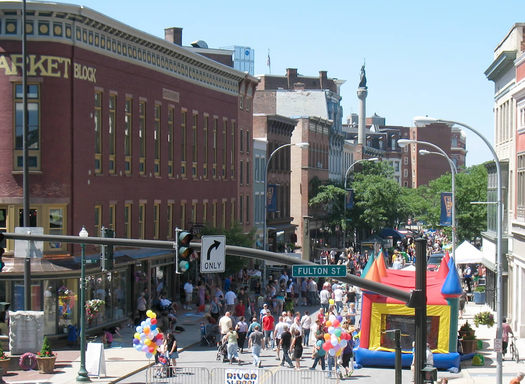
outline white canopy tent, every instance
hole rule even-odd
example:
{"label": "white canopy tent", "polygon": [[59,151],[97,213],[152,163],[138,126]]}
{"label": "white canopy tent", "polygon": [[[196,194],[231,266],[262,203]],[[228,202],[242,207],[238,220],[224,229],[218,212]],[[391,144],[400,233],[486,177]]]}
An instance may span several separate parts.
{"label": "white canopy tent", "polygon": [[483,253],[467,241],[465,241],[457,247],[455,252],[456,260],[455,259],[456,264],[476,264],[483,263],[484,259],[483,257]]}

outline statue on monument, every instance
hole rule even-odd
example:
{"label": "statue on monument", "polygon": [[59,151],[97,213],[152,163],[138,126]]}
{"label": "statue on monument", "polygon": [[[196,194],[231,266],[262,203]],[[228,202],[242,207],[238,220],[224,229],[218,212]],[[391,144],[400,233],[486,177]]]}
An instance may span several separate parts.
{"label": "statue on monument", "polygon": [[359,88],[365,88],[367,87],[366,83],[367,83],[365,70],[365,66],[363,63],[363,65],[361,68],[360,80],[359,84]]}

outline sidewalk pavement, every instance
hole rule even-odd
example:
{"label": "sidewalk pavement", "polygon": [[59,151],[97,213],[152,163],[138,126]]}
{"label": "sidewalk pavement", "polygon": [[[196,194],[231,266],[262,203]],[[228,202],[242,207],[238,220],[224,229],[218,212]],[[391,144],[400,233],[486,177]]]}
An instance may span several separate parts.
{"label": "sidewalk pavement", "polygon": [[[490,328],[484,325],[475,328],[473,319],[475,314],[484,311],[489,311],[493,313],[496,320],[496,313],[487,306],[469,302],[466,306],[463,319],[459,319],[458,324],[459,328],[467,319],[475,331],[476,337],[483,342],[483,349],[476,352],[483,355],[485,360],[484,366],[472,366],[472,360],[462,361],[462,368],[461,373],[448,378],[450,383],[459,384],[492,384],[496,382],[496,372],[497,368],[496,353],[494,350],[494,341],[496,334],[496,325]],[[516,377],[517,371],[525,371],[525,366],[524,362],[517,363],[511,360],[510,352],[507,353],[502,364],[502,383],[506,384],[510,382],[512,378]],[[518,339],[516,343],[518,350],[525,354],[525,340]],[[445,374],[438,372],[438,377],[449,377]]]}
{"label": "sidewalk pavement", "polygon": [[[489,307],[469,302],[466,307],[463,319],[458,320],[460,327],[467,319],[476,331],[476,335],[483,343],[483,350],[477,351],[485,357],[485,366],[472,366],[472,360],[462,361],[462,371],[456,374],[452,374],[445,371],[438,372],[438,378],[444,377],[448,378],[450,383],[459,384],[491,384],[495,382],[496,376],[496,354],[493,349],[496,327],[480,326],[476,328],[473,322],[474,315],[482,311],[492,311]],[[104,350],[107,376],[99,378],[90,375],[92,383],[115,383],[130,375],[143,369],[153,362],[146,358],[145,353],[136,351],[132,346],[132,342],[136,327],[125,327],[120,330],[121,337],[114,337],[113,346]],[[22,371],[18,365],[18,357],[11,359],[10,369],[4,376],[4,380],[8,383],[44,383],[62,384],[75,382],[80,365],[80,352],[65,345],[53,348],[57,355],[55,374],[42,374],[37,371]],[[203,318],[204,313],[178,310],[178,324],[186,330],[176,334],[177,341],[181,351],[200,341],[200,322]],[[525,364],[512,361],[508,352],[503,363],[503,384],[509,383],[519,370],[525,370]],[[525,340],[517,340],[518,349],[525,355]],[[307,307],[299,307],[300,312],[304,311]],[[314,316],[315,309],[309,312]]]}
{"label": "sidewalk pavement", "polygon": [[[90,376],[91,381],[95,383],[114,383],[134,373],[143,369],[153,362],[147,359],[144,352],[139,352],[134,349],[132,344],[135,326],[121,327],[120,337],[115,335],[111,348],[104,348],[107,377]],[[76,378],[80,367],[80,353],[77,346],[73,348],[66,345],[64,340],[64,345],[52,346],[54,351],[57,355],[54,374],[44,374],[37,371],[24,371],[18,366],[19,356],[10,359],[10,367],[3,377],[6,383],[39,383],[68,384],[76,382]],[[183,327],[185,331],[175,334],[180,351],[200,341],[200,323],[205,313],[198,313],[194,311],[178,310],[178,320],[177,325]],[[99,336],[96,342],[101,342]]]}

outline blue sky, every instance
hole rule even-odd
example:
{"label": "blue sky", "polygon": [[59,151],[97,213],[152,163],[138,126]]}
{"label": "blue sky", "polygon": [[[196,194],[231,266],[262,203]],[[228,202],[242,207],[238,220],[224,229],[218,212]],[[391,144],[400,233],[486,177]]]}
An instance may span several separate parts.
{"label": "blue sky", "polygon": [[[463,122],[478,130],[493,143],[493,83],[487,80],[484,73],[492,61],[494,49],[516,22],[525,22],[525,2],[521,0],[506,0],[499,2],[483,0],[397,1],[391,0],[259,1],[217,1],[201,0],[193,1],[83,0],[74,4],[86,6],[140,30],[159,37],[164,37],[164,27],[183,27],[183,46],[197,40],[205,40],[211,48],[235,45],[245,45],[255,49],[255,74],[269,73],[266,63],[269,48],[272,74],[284,75],[287,68],[297,68],[301,75],[316,76],[321,69],[329,72],[327,76],[347,80],[341,89],[344,116],[358,112],[357,88],[361,66],[365,59],[368,83],[367,116],[375,113],[386,118],[387,124],[411,126],[413,116],[424,115]],[[467,132],[467,165],[477,164],[492,158],[486,145],[472,133]]]}

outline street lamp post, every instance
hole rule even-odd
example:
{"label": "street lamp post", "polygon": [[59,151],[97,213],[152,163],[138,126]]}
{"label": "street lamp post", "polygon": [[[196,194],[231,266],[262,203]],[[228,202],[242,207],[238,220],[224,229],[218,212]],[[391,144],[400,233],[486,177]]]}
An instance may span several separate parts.
{"label": "street lamp post", "polygon": [[[451,220],[452,224],[451,228],[452,236],[452,256],[455,263],[456,237],[456,222],[455,191],[455,183],[456,167],[452,161],[443,149],[436,145],[430,142],[407,139],[399,139],[397,144],[401,147],[404,147],[409,144],[414,143],[425,145],[436,149],[438,154],[446,158],[449,164],[451,170],[452,205]],[[432,153],[427,151],[421,154],[428,154]]]}
{"label": "street lamp post", "polygon": [[267,250],[267,243],[268,239],[267,234],[267,215],[268,211],[267,190],[267,183],[268,175],[267,175],[270,162],[275,153],[282,149],[286,147],[295,146],[302,148],[307,148],[310,144],[306,142],[301,142],[299,143],[290,143],[284,144],[276,148],[270,155],[267,160],[265,164],[264,175],[264,204],[265,210],[264,215],[263,238],[263,250]]}
{"label": "street lamp post", "polygon": [[[445,120],[427,117],[415,117],[414,122],[416,126],[423,126],[434,123],[441,123],[449,125],[458,125],[471,131],[483,140],[489,149],[493,157],[496,167],[497,189],[497,199],[496,203],[497,207],[496,228],[496,273],[497,277],[496,282],[496,288],[497,292],[496,297],[497,326],[496,333],[496,339],[501,340],[502,336],[503,297],[502,266],[502,222],[503,218],[502,201],[502,179],[500,162],[496,152],[491,143],[480,132],[469,126],[463,123],[449,120]],[[502,384],[502,354],[499,350],[497,353],[497,361],[496,384]]]}
{"label": "street lamp post", "polygon": [[[379,161],[379,158],[375,157],[374,158],[364,159],[360,159],[353,162],[347,169],[345,173],[344,180],[344,188],[346,194],[347,185],[347,180],[350,170],[357,164],[365,161],[369,161],[374,162]],[[345,248],[346,232],[346,195],[345,196],[345,201],[343,205],[343,221],[344,219],[343,228],[343,248]]]}
{"label": "street lamp post", "polygon": [[[85,365],[86,348],[85,337],[86,336],[85,331],[85,244],[81,242],[81,267],[80,290],[80,298],[79,302],[80,306],[80,358],[81,356],[80,367],[76,381],[79,382],[87,382],[91,381],[88,375]],[[88,238],[88,231],[83,226],[79,234],[79,238]]]}

